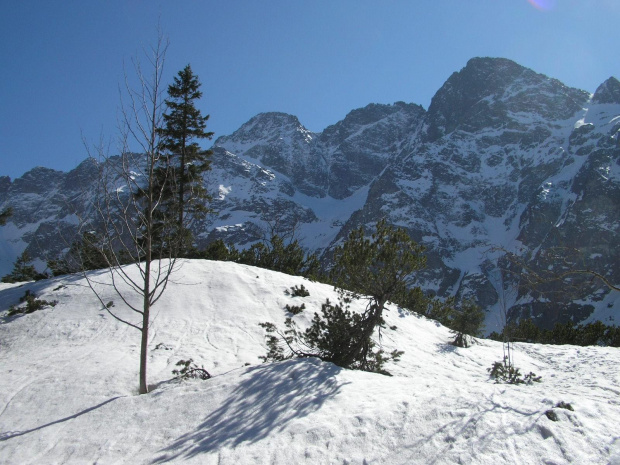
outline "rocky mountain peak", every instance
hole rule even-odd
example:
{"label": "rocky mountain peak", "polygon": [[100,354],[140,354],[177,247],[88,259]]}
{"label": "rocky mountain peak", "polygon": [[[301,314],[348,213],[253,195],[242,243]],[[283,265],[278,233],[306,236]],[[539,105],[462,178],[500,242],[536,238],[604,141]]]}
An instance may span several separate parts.
{"label": "rocky mountain peak", "polygon": [[15,179],[12,184],[11,190],[16,193],[41,193],[46,191],[52,186],[56,186],[61,182],[65,175],[65,173],[63,172],[43,167],[35,167],[19,178]]}
{"label": "rocky mountain peak", "polygon": [[91,156],[82,162],[73,170],[65,175],[63,188],[68,191],[73,191],[80,192],[84,185],[92,180],[97,179],[98,171],[99,170],[97,160]]}
{"label": "rocky mountain peak", "polygon": [[564,120],[571,117],[584,106],[589,98],[589,93],[576,89],[568,88],[559,81],[537,73],[510,60],[502,58],[472,58],[461,71],[453,73],[432,99],[429,109],[429,127],[427,135],[430,142],[456,130],[460,130],[471,133],[484,129],[506,127],[519,127],[524,115],[528,115],[528,119],[551,120]]}
{"label": "rocky mountain peak", "polygon": [[320,195],[323,191],[322,187],[324,175],[320,168],[320,163],[311,153],[311,145],[317,135],[304,127],[296,116],[280,112],[260,113],[252,118],[231,135],[218,138],[214,145],[236,155],[259,163],[263,166],[276,171],[290,178],[299,190],[310,195]]}
{"label": "rocky mountain peak", "polygon": [[243,125],[230,136],[224,136],[217,139],[215,145],[224,147],[231,143],[245,143],[250,142],[254,144],[259,140],[270,141],[286,136],[290,136],[294,138],[300,137],[308,143],[311,139],[311,132],[302,125],[296,116],[279,112],[268,112],[256,115]]}
{"label": "rocky mountain peak", "polygon": [[601,104],[620,104],[620,81],[614,77],[611,77],[608,79],[598,87],[592,99],[592,103]]}
{"label": "rocky mountain peak", "polygon": [[323,139],[336,138],[339,143],[351,136],[357,133],[362,129],[385,120],[385,122],[392,121],[398,119],[404,120],[415,119],[419,119],[425,114],[425,110],[421,106],[402,102],[397,102],[391,105],[373,103],[361,108],[353,110],[347,114],[343,120],[325,129],[321,135]]}

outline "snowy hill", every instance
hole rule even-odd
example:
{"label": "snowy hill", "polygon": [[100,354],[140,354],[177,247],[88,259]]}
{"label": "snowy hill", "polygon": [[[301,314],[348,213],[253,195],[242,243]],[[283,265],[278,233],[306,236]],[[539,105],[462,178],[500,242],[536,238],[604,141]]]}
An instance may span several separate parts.
{"label": "snowy hill", "polygon": [[[388,366],[394,377],[350,371],[316,360],[293,360],[272,364],[260,364],[257,356],[265,354],[264,332],[257,324],[268,320],[281,325],[285,317],[284,305],[304,302],[308,310],[295,318],[303,325],[327,298],[338,300],[333,288],[296,277],[230,263],[183,260],[161,301],[154,307],[149,360],[150,394],[137,396],[139,333],[107,315],[81,277],[70,276],[20,285],[0,284],[0,464],[91,463],[307,464],[442,464],[465,463],[488,464],[620,464],[620,438],[617,434],[620,415],[620,350],[609,348],[517,344],[516,366],[543,376],[542,383],[529,386],[508,386],[491,382],[485,370],[502,357],[502,344],[480,339],[469,349],[449,346],[450,331],[428,319],[406,314],[392,306],[386,315],[387,325],[397,327],[384,333],[383,346],[406,351],[400,362]],[[18,317],[6,317],[6,310],[29,289],[44,300],[58,300],[57,306]],[[214,376],[206,381],[179,382],[171,380],[175,362],[191,357]],[[302,284],[311,292],[309,298],[286,296],[286,289]],[[111,289],[98,285],[121,314],[128,315]],[[561,401],[572,404],[574,411],[554,407]],[[90,275],[104,284],[107,278],[101,271]],[[559,421],[551,421],[544,412],[554,410]]]}

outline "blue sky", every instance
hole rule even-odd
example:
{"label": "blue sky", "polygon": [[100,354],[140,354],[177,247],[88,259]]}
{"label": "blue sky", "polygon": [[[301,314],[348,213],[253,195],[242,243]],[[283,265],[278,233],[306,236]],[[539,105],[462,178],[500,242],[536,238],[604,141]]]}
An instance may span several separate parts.
{"label": "blue sky", "polygon": [[426,1],[400,0],[104,0],[1,0],[0,34],[0,174],[16,178],[37,165],[68,171],[88,156],[81,141],[115,136],[123,66],[155,40],[158,21],[170,41],[165,74],[167,82],[189,62],[200,79],[204,95],[198,107],[211,117],[209,127],[217,136],[229,134],[260,111],[280,111],[295,114],[309,130],[320,131],[343,118],[350,110],[374,103],[413,102],[428,108],[432,97],[451,73],[459,70],[474,56],[505,57],[575,87],[592,92],[609,76],[620,77],[620,33],[620,0],[448,0]]}

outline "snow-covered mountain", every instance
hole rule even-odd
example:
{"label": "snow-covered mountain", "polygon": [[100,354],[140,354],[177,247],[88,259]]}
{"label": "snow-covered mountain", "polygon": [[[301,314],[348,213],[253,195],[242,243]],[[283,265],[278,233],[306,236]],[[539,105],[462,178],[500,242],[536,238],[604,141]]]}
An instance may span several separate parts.
{"label": "snow-covered mountain", "polygon": [[[617,433],[620,414],[620,350],[604,347],[547,346],[517,342],[513,355],[519,369],[542,376],[542,382],[526,385],[493,384],[486,370],[503,356],[502,343],[479,339],[468,349],[453,347],[449,331],[432,320],[405,313],[390,304],[381,342],[386,350],[404,350],[401,360],[386,367],[394,376],[347,370],[315,359],[300,359],[262,365],[257,357],[266,353],[264,330],[257,324],[268,321],[281,325],[287,315],[284,306],[306,304],[306,310],[294,318],[303,328],[327,298],[336,303],[337,294],[332,287],[292,276],[231,263],[183,260],[153,312],[148,358],[150,393],[137,396],[140,333],[108,315],[81,276],[67,276],[26,284],[0,285],[0,464],[148,464],[171,463],[220,464],[487,464],[620,464],[620,441]],[[6,312],[27,290],[56,305],[26,315],[8,318]],[[174,381],[172,373],[177,361],[191,358],[214,376],[209,380]],[[116,296],[105,273],[90,272],[105,302],[112,301],[119,316],[134,321],[135,315]],[[311,295],[294,298],[284,292],[302,283]],[[364,302],[353,302],[352,311],[364,309]],[[118,283],[128,296],[129,286]],[[557,406],[570,403],[572,410]]]}
{"label": "snow-covered mountain", "polygon": [[[599,319],[611,324],[620,309],[620,299],[598,280],[579,282],[580,293],[559,292],[562,288],[547,285],[542,294],[518,286],[510,273],[502,277],[499,270],[510,267],[494,249],[498,247],[525,257],[532,266],[553,266],[543,261],[544,254],[558,247],[568,251],[566,267],[593,270],[617,284],[620,280],[620,82],[612,76],[591,95],[502,58],[475,58],[448,79],[433,98],[429,109],[400,102],[390,105],[372,104],[349,113],[343,120],[317,134],[307,130],[295,116],[279,113],[258,114],[231,135],[218,138],[214,145],[213,170],[205,175],[205,184],[214,197],[212,207],[218,212],[194,228],[200,245],[219,238],[242,247],[264,236],[264,231],[272,224],[296,229],[303,245],[329,259],[329,251],[360,224],[369,228],[381,218],[408,229],[413,237],[427,247],[429,268],[417,278],[420,285],[443,296],[472,297],[488,310],[487,329],[495,329],[501,307],[512,308],[513,316],[531,316],[547,327],[558,321]],[[69,174],[36,167],[19,179],[0,178],[0,209],[12,205],[16,213],[0,231],[0,273],[8,273],[16,256],[26,247],[32,257],[51,256],[67,246],[58,236],[70,236],[78,217],[88,216],[88,205],[75,200],[87,197],[89,181],[96,171],[88,159]]]}

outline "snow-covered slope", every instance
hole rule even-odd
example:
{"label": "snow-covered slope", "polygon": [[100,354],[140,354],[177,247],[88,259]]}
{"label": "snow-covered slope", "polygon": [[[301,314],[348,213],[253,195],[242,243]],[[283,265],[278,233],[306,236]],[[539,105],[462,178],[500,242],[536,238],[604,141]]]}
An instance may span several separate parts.
{"label": "snow-covered slope", "polygon": [[[542,384],[515,387],[490,382],[485,369],[502,356],[501,344],[481,339],[468,349],[451,347],[449,331],[432,321],[390,308],[386,324],[397,329],[384,331],[383,345],[406,351],[400,362],[388,367],[394,377],[350,371],[316,360],[293,360],[272,364],[260,364],[257,357],[265,353],[264,334],[258,323],[268,321],[281,324],[285,317],[284,305],[305,303],[307,310],[297,318],[303,326],[326,298],[337,301],[333,288],[296,277],[229,263],[183,260],[161,301],[155,306],[149,356],[151,393],[137,396],[139,332],[112,319],[100,306],[82,278],[71,276],[21,285],[0,284],[0,464],[95,463],[153,464],[158,463],[235,464],[263,463],[354,464],[468,463],[485,464],[620,464],[620,438],[617,433],[620,415],[620,351],[609,348],[517,344],[515,355],[517,366],[543,376]],[[28,290],[58,305],[24,316],[7,318],[4,311]],[[175,362],[191,357],[214,375],[209,381],[178,382],[171,379]],[[291,297],[284,292],[292,286],[302,284],[311,292],[309,298]],[[119,313],[129,315],[110,289],[99,285]],[[101,271],[90,274],[103,284],[108,280]],[[574,411],[554,407],[561,401],[572,404]],[[559,419],[554,423],[544,413],[552,409]]]}

